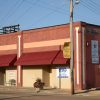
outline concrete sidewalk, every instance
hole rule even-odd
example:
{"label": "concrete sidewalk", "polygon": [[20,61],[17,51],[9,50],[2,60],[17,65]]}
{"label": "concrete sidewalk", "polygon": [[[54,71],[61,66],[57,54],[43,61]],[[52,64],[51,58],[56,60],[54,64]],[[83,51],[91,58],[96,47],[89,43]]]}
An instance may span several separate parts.
{"label": "concrete sidewalk", "polygon": [[[37,94],[36,90],[34,88],[30,87],[21,87],[7,86],[0,86],[0,93],[1,91],[6,92],[19,92],[30,93],[34,93],[35,94],[36,93]],[[38,91],[38,94],[69,94],[69,91],[65,90],[58,89],[44,88],[42,91],[41,89],[39,93]]]}
{"label": "concrete sidewalk", "polygon": [[[15,87],[11,86],[13,87],[4,86],[0,86],[0,92],[5,92],[3,93],[8,92],[21,93],[31,93],[29,94],[33,93],[31,94],[44,95],[70,95],[70,91],[67,90],[55,89],[46,88],[42,90],[39,90],[41,91],[37,93],[34,88],[30,87],[32,88],[26,88],[22,87],[18,88],[20,87]],[[78,91],[80,90],[76,91],[78,90],[75,91],[75,95],[90,96],[100,96],[100,89],[96,89],[94,88],[92,89],[86,90],[82,90]]]}
{"label": "concrete sidewalk", "polygon": [[80,90],[76,91],[76,94],[74,95],[78,95],[89,96],[100,96],[100,88],[96,89],[97,88],[91,88],[93,89],[84,90]]}

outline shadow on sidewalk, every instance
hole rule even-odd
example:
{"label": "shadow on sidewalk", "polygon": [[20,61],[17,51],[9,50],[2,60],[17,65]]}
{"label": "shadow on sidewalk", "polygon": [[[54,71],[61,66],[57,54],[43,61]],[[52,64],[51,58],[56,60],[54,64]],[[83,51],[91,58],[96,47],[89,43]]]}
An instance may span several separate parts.
{"label": "shadow on sidewalk", "polygon": [[77,94],[88,93],[93,92],[100,91],[100,88],[93,88],[91,89],[82,90],[78,90],[74,93]]}

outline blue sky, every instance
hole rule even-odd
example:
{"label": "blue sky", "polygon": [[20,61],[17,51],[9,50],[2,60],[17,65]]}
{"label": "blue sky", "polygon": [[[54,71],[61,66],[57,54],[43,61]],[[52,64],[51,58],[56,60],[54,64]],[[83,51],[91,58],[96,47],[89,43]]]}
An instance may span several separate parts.
{"label": "blue sky", "polygon": [[[1,28],[5,26],[20,24],[21,30],[25,30],[35,28],[45,27],[50,26],[56,25],[69,23],[69,8],[70,0],[0,0],[0,28]],[[82,21],[93,24],[100,25],[100,0],[80,0],[80,2],[79,4],[74,6],[74,21]],[[73,0],[74,2],[76,1],[74,0]]]}

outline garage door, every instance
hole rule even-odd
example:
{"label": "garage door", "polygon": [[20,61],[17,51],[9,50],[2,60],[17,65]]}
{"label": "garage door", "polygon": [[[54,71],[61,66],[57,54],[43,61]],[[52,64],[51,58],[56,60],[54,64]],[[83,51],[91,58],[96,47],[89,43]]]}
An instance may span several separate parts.
{"label": "garage door", "polygon": [[23,67],[23,87],[33,87],[33,84],[36,80],[38,78],[42,79],[42,68],[35,68],[31,67],[33,68],[29,67]]}

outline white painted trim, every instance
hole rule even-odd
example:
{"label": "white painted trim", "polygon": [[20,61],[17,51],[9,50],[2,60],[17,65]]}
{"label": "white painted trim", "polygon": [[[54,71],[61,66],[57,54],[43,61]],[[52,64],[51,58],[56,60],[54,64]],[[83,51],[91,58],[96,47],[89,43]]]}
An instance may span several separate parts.
{"label": "white painted trim", "polygon": [[18,69],[18,83],[20,83],[21,79],[20,81],[21,75],[20,74],[21,70],[21,66],[19,64],[17,71]]}
{"label": "white painted trim", "polygon": [[21,55],[21,35],[18,35],[18,57],[22,56]]}
{"label": "white painted trim", "polygon": [[76,72],[77,80],[77,84],[79,84],[79,36],[78,35],[79,27],[74,28],[76,29]]}
{"label": "white painted trim", "polygon": [[[18,57],[22,56],[21,55],[21,35],[18,35]],[[18,73],[17,77],[18,75],[18,83],[20,83],[21,79],[20,81],[21,75],[20,74],[21,70],[21,66],[19,65],[17,69]]]}
{"label": "white painted trim", "polygon": [[24,48],[29,48],[42,47],[50,46],[63,45],[65,41],[66,42],[70,42],[70,41],[69,37],[68,39],[64,39],[52,40],[44,41],[34,42],[28,43],[24,43]]}

